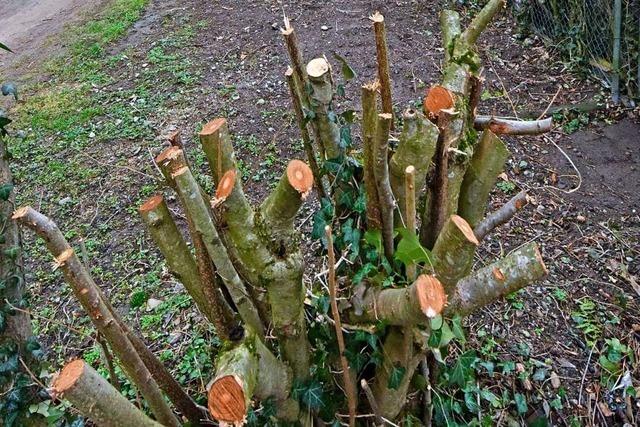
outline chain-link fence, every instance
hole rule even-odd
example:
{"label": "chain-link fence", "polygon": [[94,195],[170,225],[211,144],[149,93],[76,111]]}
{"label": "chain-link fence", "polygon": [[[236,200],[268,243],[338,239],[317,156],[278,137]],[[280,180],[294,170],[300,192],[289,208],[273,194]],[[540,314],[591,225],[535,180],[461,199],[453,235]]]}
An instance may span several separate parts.
{"label": "chain-link fence", "polygon": [[589,71],[611,89],[614,100],[620,95],[630,98],[640,98],[640,0],[514,0],[514,8],[522,25],[527,29],[539,35],[553,48],[560,52],[563,58],[580,69]]}

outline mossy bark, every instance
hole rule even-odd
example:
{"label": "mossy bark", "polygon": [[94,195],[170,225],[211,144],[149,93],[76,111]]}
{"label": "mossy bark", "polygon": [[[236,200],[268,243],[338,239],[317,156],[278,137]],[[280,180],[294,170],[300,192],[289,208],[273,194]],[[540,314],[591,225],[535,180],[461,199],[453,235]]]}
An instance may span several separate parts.
{"label": "mossy bark", "polygon": [[388,147],[389,141],[389,136],[392,120],[392,115],[384,113],[378,115],[373,151],[374,163],[374,173],[382,222],[382,233],[385,256],[391,261],[393,257],[394,247],[393,235],[394,225],[393,214],[394,216],[395,203],[389,177],[388,157],[389,151]]}
{"label": "mossy bark", "polygon": [[308,94],[310,107],[314,114],[311,120],[312,126],[323,150],[326,159],[332,159],[337,158],[344,152],[340,147],[340,130],[335,118],[335,114],[333,111],[333,86],[331,74],[331,70],[328,63],[322,58],[317,58],[312,61],[325,61],[326,65],[326,71],[322,74],[309,72],[309,64],[307,67],[307,75],[311,92]]}
{"label": "mossy bark", "polygon": [[216,328],[217,333],[224,339],[229,339],[229,328],[233,323],[233,315],[229,307],[225,305],[221,295],[217,295],[215,301],[205,297],[203,285],[196,262],[175,223],[162,196],[156,196],[158,199],[150,199],[152,203],[143,205],[140,210],[141,216],[154,241],[167,261],[167,265],[179,281],[183,284],[201,312]]}
{"label": "mossy bark", "polygon": [[436,275],[445,288],[445,292],[448,294],[452,291],[459,280],[469,274],[472,269],[475,251],[479,243],[475,236],[471,227],[460,216],[454,215],[448,219],[440,233],[432,251],[432,262]]}
{"label": "mossy bark", "polygon": [[[391,327],[390,331],[385,338],[383,349],[384,358],[382,364],[376,371],[375,382],[372,386],[373,395],[378,407],[379,414],[386,419],[394,420],[404,407],[408,390],[416,369],[422,357],[414,352],[413,335],[410,328]],[[392,374],[398,375],[397,369],[404,369],[404,374],[397,385],[390,381]]]}
{"label": "mossy bark", "polygon": [[379,197],[378,195],[374,170],[375,164],[374,148],[377,125],[377,108],[376,104],[377,96],[377,84],[367,84],[362,87],[362,94],[361,98],[362,106],[362,133],[364,165],[364,183],[367,202],[366,207],[367,223],[367,227],[372,230],[382,230],[382,224]]}
{"label": "mossy bark", "polygon": [[120,325],[120,320],[116,319],[102,297],[101,292],[58,228],[53,221],[29,207],[19,209],[13,217],[23,225],[33,229],[38,235],[44,239],[49,250],[62,270],[68,284],[98,330],[110,344],[112,349],[120,361],[126,373],[145,398],[158,421],[168,426],[180,426],[178,421],[164,399],[157,384]]}
{"label": "mossy bark", "polygon": [[218,421],[238,424],[243,421],[254,397],[260,399],[274,398],[278,407],[278,418],[287,421],[293,421],[297,419],[299,412],[299,407],[289,396],[292,383],[292,376],[289,368],[275,357],[255,334],[248,330],[244,341],[233,348],[222,353],[216,361],[216,374],[209,391],[208,404],[211,415]]}
{"label": "mossy bark", "polygon": [[[127,427],[131,426],[148,427],[161,427],[162,425],[146,416],[142,411],[137,408],[115,389],[112,385],[90,366],[81,360],[75,360],[66,366],[57,381],[53,383],[52,389],[55,395],[69,400],[81,413],[99,426],[112,427]],[[75,378],[66,378],[65,375],[73,375]],[[77,372],[69,373],[70,368]]]}
{"label": "mossy bark", "polygon": [[232,298],[245,324],[262,337],[265,329],[257,309],[230,259],[226,248],[222,242],[211,217],[206,203],[201,194],[200,189],[189,169],[185,167],[173,175],[178,191],[188,213],[192,220],[197,231],[201,236],[209,254],[217,270]]}
{"label": "mossy bark", "polygon": [[473,156],[464,177],[458,202],[458,214],[464,218],[472,227],[476,226],[484,216],[490,193],[494,187],[498,177],[502,171],[510,153],[505,144],[494,134],[490,130],[485,130],[480,140],[475,148]]}
{"label": "mossy bark", "polygon": [[[435,152],[438,135],[438,129],[432,122],[426,119],[422,113],[414,110],[407,110],[403,116],[403,128],[396,151],[389,161],[389,169],[391,186],[398,206],[404,207],[406,203],[405,188],[405,169],[411,164],[415,169],[415,181],[417,185],[415,189],[416,199],[421,199],[426,178],[431,161]],[[395,226],[401,226],[399,215],[395,214]]]}
{"label": "mossy bark", "polygon": [[459,314],[464,316],[489,304],[504,296],[516,291],[544,277],[548,272],[542,259],[537,243],[531,242],[494,263],[475,272],[459,282],[447,308],[446,314]]}

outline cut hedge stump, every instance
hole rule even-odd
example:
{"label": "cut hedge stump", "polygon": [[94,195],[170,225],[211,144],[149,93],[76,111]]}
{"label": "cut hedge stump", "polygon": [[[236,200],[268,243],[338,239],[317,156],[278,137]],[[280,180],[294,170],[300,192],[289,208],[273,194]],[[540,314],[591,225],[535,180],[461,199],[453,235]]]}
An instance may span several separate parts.
{"label": "cut hedge stump", "polygon": [[52,394],[55,398],[64,397],[80,410],[82,414],[100,426],[111,427],[128,427],[132,426],[147,427],[159,427],[163,425],[152,420],[117,391],[112,385],[90,366],[80,359],[76,359],[65,366],[54,381],[52,385]]}
{"label": "cut hedge stump", "polygon": [[[463,32],[457,12],[443,11],[441,18],[445,54],[442,81],[429,87],[421,111],[409,108],[394,121],[389,54],[382,13],[371,15],[377,50],[377,80],[362,86],[361,151],[353,145],[350,127],[354,114],[337,114],[334,99],[340,91],[326,56],[313,59],[305,66],[294,28],[286,18],[282,34],[292,63],[285,74],[307,161],[291,160],[265,201],[254,207],[245,195],[226,119],[217,118],[204,125],[199,137],[215,186],[215,194],[208,194],[199,184],[179,143],[162,151],[155,160],[187,221],[187,234],[180,231],[164,196],[158,193],[138,209],[148,230],[168,265],[223,341],[208,392],[208,415],[222,424],[243,425],[255,404],[273,407],[270,419],[311,425],[311,419],[355,423],[359,414],[374,412],[373,419],[401,422],[403,412],[417,406],[405,404],[420,394],[411,392],[416,368],[435,349],[426,344],[438,319],[465,316],[544,277],[547,273],[538,245],[530,242],[492,263],[474,270],[475,254],[484,237],[517,214],[529,200],[523,191],[497,211],[485,215],[490,193],[509,153],[499,135],[541,132],[550,128],[550,121],[516,122],[478,115],[481,62],[473,43],[503,5],[503,0],[490,0]],[[123,324],[52,221],[28,207],[15,212],[17,221],[41,234],[79,299],[162,425],[179,425],[156,384],[169,384],[165,375],[151,375],[161,367],[146,346]],[[122,413],[140,420],[138,425],[156,425],[127,402],[80,360],[65,368],[53,387],[96,422],[119,424]],[[322,208],[315,220],[313,233],[329,256],[329,267],[314,275],[305,269],[296,216],[315,187]],[[350,361],[348,344],[356,331],[374,334],[381,342],[382,356],[374,371],[359,369]],[[199,424],[198,406],[190,407],[175,385],[163,388],[179,413]],[[364,245],[374,248],[378,264],[370,274],[356,274],[366,261],[352,249]],[[322,411],[310,390],[327,389],[339,403],[333,415]],[[104,403],[91,406],[97,390],[81,391],[88,387],[99,389]],[[319,377],[319,363],[330,365],[330,377]],[[318,335],[317,324],[331,324],[330,333]],[[319,362],[313,353],[325,349],[326,360]],[[378,281],[380,273],[393,280]]]}

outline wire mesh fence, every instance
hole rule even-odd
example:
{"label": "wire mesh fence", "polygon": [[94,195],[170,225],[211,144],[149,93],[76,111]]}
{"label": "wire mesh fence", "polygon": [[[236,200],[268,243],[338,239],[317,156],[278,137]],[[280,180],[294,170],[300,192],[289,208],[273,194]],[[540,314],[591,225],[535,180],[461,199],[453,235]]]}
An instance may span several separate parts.
{"label": "wire mesh fence", "polygon": [[632,99],[640,97],[640,0],[514,0],[514,9],[522,26],[542,37],[547,44],[559,52],[563,58],[580,69],[589,71],[611,89],[613,98],[622,95]]}

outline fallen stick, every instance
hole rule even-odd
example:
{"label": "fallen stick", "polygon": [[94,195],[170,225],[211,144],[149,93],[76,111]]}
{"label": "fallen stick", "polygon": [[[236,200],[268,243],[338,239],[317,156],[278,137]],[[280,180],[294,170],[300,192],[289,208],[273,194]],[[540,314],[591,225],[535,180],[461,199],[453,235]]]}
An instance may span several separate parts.
{"label": "fallen stick", "polygon": [[487,129],[491,130],[494,134],[521,135],[539,135],[550,131],[552,124],[552,117],[540,120],[530,120],[528,121],[514,120],[498,117],[481,115],[475,117],[474,124],[474,128],[479,131]]}

